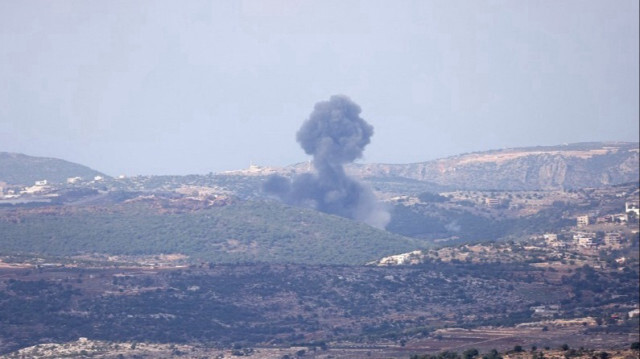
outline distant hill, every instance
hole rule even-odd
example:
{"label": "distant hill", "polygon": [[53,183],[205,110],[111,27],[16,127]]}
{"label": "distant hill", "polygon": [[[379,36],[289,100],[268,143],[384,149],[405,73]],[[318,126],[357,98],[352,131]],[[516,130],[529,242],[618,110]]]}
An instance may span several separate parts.
{"label": "distant hill", "polygon": [[39,180],[46,180],[51,183],[64,183],[67,178],[73,177],[92,178],[98,175],[105,177],[107,176],[88,167],[78,164],[59,159],[51,158],[27,156],[23,154],[0,152],[0,182],[6,182],[10,184],[16,184],[29,185]]}
{"label": "distant hill", "polygon": [[165,253],[179,253],[189,256],[192,260],[217,263],[256,262],[323,264],[363,264],[387,255],[405,252],[425,247],[425,242],[378,230],[361,223],[307,209],[291,207],[276,202],[262,201],[241,201],[229,205],[179,213],[168,211],[140,202],[107,207],[51,207],[0,212],[0,229],[3,253],[28,253],[57,256],[69,256],[86,253],[100,253],[120,255],[152,255]]}
{"label": "distant hill", "polygon": [[[639,143],[621,142],[590,142],[553,146],[544,146],[504,149],[469,153],[425,162],[406,164],[351,164],[347,166],[347,171],[350,175],[362,178],[379,190],[394,192],[415,192],[428,191],[435,192],[459,189],[466,190],[532,190],[573,189],[589,187],[598,187],[638,181],[640,175],[639,166]],[[309,161],[281,168],[253,166],[247,169],[222,173],[231,177],[259,177],[276,173],[285,176],[290,176],[311,171],[313,167]]]}
{"label": "distant hill", "polygon": [[[459,189],[466,190],[532,190],[575,189],[589,187],[598,187],[638,181],[640,177],[639,162],[639,143],[619,142],[592,142],[553,146],[542,146],[495,150],[463,154],[441,159],[411,164],[351,164],[346,169],[351,175],[362,178],[383,192],[418,193],[426,191],[435,192]],[[63,183],[70,177],[92,178],[97,175],[107,176],[85,166],[58,159],[28,156],[20,154],[0,152],[0,180],[12,184],[31,184],[35,181],[45,179],[52,183]],[[250,181],[259,188],[260,178],[274,173],[290,176],[312,170],[311,163],[305,162],[282,168],[253,166],[248,169],[222,173],[216,177],[230,183]]]}
{"label": "distant hill", "polygon": [[497,150],[464,154],[426,162],[407,164],[357,164],[349,166],[349,172],[359,177],[392,180],[401,178],[427,182],[432,185],[458,189],[532,190],[539,189],[571,189],[589,187],[598,187],[636,181],[639,177],[639,143],[609,142],[594,142],[555,146],[545,146]]}

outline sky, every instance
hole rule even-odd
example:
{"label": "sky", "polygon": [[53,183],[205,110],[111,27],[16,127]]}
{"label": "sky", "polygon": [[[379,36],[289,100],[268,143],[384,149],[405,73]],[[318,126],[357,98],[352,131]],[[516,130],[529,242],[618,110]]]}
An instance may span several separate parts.
{"label": "sky", "polygon": [[374,126],[374,134],[360,163],[413,163],[480,150],[593,141],[639,141],[639,2],[635,0],[463,0],[338,0],[96,1],[0,0],[0,151],[66,159],[113,175],[200,174],[245,168],[251,163],[264,166],[284,166],[310,159],[295,140],[297,131],[312,111],[314,104],[336,94],[347,95],[362,108],[361,117]]}

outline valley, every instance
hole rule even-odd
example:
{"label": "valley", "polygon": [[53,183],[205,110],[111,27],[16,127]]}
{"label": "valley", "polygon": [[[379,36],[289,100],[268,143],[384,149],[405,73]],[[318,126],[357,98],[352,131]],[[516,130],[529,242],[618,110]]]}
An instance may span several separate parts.
{"label": "valley", "polygon": [[[432,181],[403,172],[364,171],[357,176],[371,188],[389,212],[391,220],[384,231],[353,220],[281,203],[260,190],[269,173],[292,176],[304,170],[302,165],[280,170],[255,167],[247,171],[207,175],[114,177],[98,174],[87,179],[59,167],[65,181],[42,179],[26,184],[2,182],[0,204],[0,358],[94,357],[99,358],[144,357],[363,358],[419,358],[426,354],[452,359],[473,348],[483,356],[524,357],[590,357],[603,350],[613,357],[634,357],[630,346],[638,342],[639,265],[638,204],[640,189],[633,167],[627,174],[591,186],[575,187],[569,182],[551,186],[529,181],[512,187],[520,173],[505,164],[525,158],[554,162],[558,157],[587,161],[601,155],[600,168],[616,168],[638,154],[625,146],[587,144],[559,152],[558,148],[509,150],[461,156],[460,173],[467,164],[495,166],[481,170],[489,176],[512,179],[489,186],[480,181],[465,186],[453,176],[450,183]],[[578,176],[586,167],[567,166],[564,179]],[[514,345],[527,350],[514,352]]]}

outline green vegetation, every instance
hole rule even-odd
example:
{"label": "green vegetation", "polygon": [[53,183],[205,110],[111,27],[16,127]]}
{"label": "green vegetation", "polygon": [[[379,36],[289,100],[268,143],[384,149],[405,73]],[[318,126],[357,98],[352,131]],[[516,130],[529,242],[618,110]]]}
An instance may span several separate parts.
{"label": "green vegetation", "polygon": [[8,210],[0,221],[0,231],[3,237],[2,251],[6,254],[21,253],[33,253],[58,256],[67,256],[95,252],[99,253],[137,255],[180,253],[189,256],[192,260],[219,263],[258,262],[346,264],[363,264],[387,255],[405,252],[421,247],[419,242],[370,227],[364,224],[306,209],[291,207],[274,202],[258,201],[246,201],[224,206],[188,212],[168,211],[152,207],[143,203],[125,204],[106,209],[84,207],[53,214],[43,214],[37,211],[25,211],[17,214]]}
{"label": "green vegetation", "polygon": [[[477,349],[470,349],[465,351],[461,355],[454,351],[444,351],[437,354],[412,355],[409,359],[472,359],[478,357],[479,353]],[[497,350],[493,349],[482,357],[484,359],[499,359],[503,358],[499,354]]]}
{"label": "green vegetation", "polygon": [[[558,310],[547,319],[584,319],[588,316],[610,319],[616,314],[620,319],[589,324],[575,323],[574,333],[596,336],[603,332],[625,340],[638,331],[638,318],[622,317],[638,300],[638,274],[636,265],[613,270],[580,267],[571,271],[572,277],[558,276],[558,272],[533,267],[525,263],[479,263],[430,261],[419,265],[390,267],[310,265],[304,264],[251,264],[241,265],[205,263],[182,269],[51,267],[4,269],[0,283],[0,336],[4,341],[0,349],[13,349],[43,342],[75,340],[79,337],[112,341],[181,343],[197,342],[242,348],[265,343],[282,346],[322,347],[346,338],[358,343],[395,342],[410,348],[418,340],[441,341],[441,328],[459,327],[467,337],[467,330],[481,330],[487,326],[509,327],[522,323],[541,321],[531,306],[559,305]],[[500,356],[484,347],[481,354],[476,351],[462,352],[462,359],[487,358],[496,359]],[[573,347],[579,347],[572,340],[575,335],[561,330],[565,337],[555,338],[554,349],[566,340]],[[546,332],[539,322],[538,333],[556,332],[559,326],[549,321]],[[518,340],[514,352],[524,351],[525,341]],[[445,359],[453,359],[454,355],[449,351]],[[535,342],[542,347],[550,342]]]}
{"label": "green vegetation", "polygon": [[428,192],[435,193],[452,189],[451,187],[444,185],[439,185],[431,182],[401,177],[385,176],[387,177],[367,177],[362,180],[367,183],[373,188],[378,191],[390,193],[409,194],[418,194]]}
{"label": "green vegetation", "polygon": [[514,218],[496,218],[468,210],[461,207],[450,209],[429,205],[418,204],[410,206],[397,205],[393,208],[391,221],[387,227],[388,231],[406,236],[428,239],[455,237],[460,239],[456,242],[482,241],[490,241],[512,236],[522,236],[530,234],[556,230],[571,225],[574,221],[570,219],[562,218],[562,208],[550,207],[533,215]]}
{"label": "green vegetation", "polygon": [[449,199],[436,193],[426,192],[424,192],[418,195],[418,199],[423,202],[434,202],[438,203],[439,202],[445,202]]}

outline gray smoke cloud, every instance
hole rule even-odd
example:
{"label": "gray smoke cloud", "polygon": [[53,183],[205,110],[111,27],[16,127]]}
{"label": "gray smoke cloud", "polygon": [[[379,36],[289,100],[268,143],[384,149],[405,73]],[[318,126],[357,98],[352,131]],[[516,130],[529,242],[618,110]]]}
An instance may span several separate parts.
{"label": "gray smoke cloud", "polygon": [[313,111],[297,133],[297,140],[306,153],[313,156],[315,173],[298,175],[293,180],[277,175],[269,177],[262,187],[265,192],[276,196],[288,204],[313,208],[320,211],[357,220],[379,228],[384,228],[389,221],[390,215],[383,204],[378,201],[369,187],[346,175],[344,165],[360,158],[373,133],[373,127],[360,117],[361,108],[347,97],[342,95],[334,95],[327,101],[323,101],[316,104]]}

